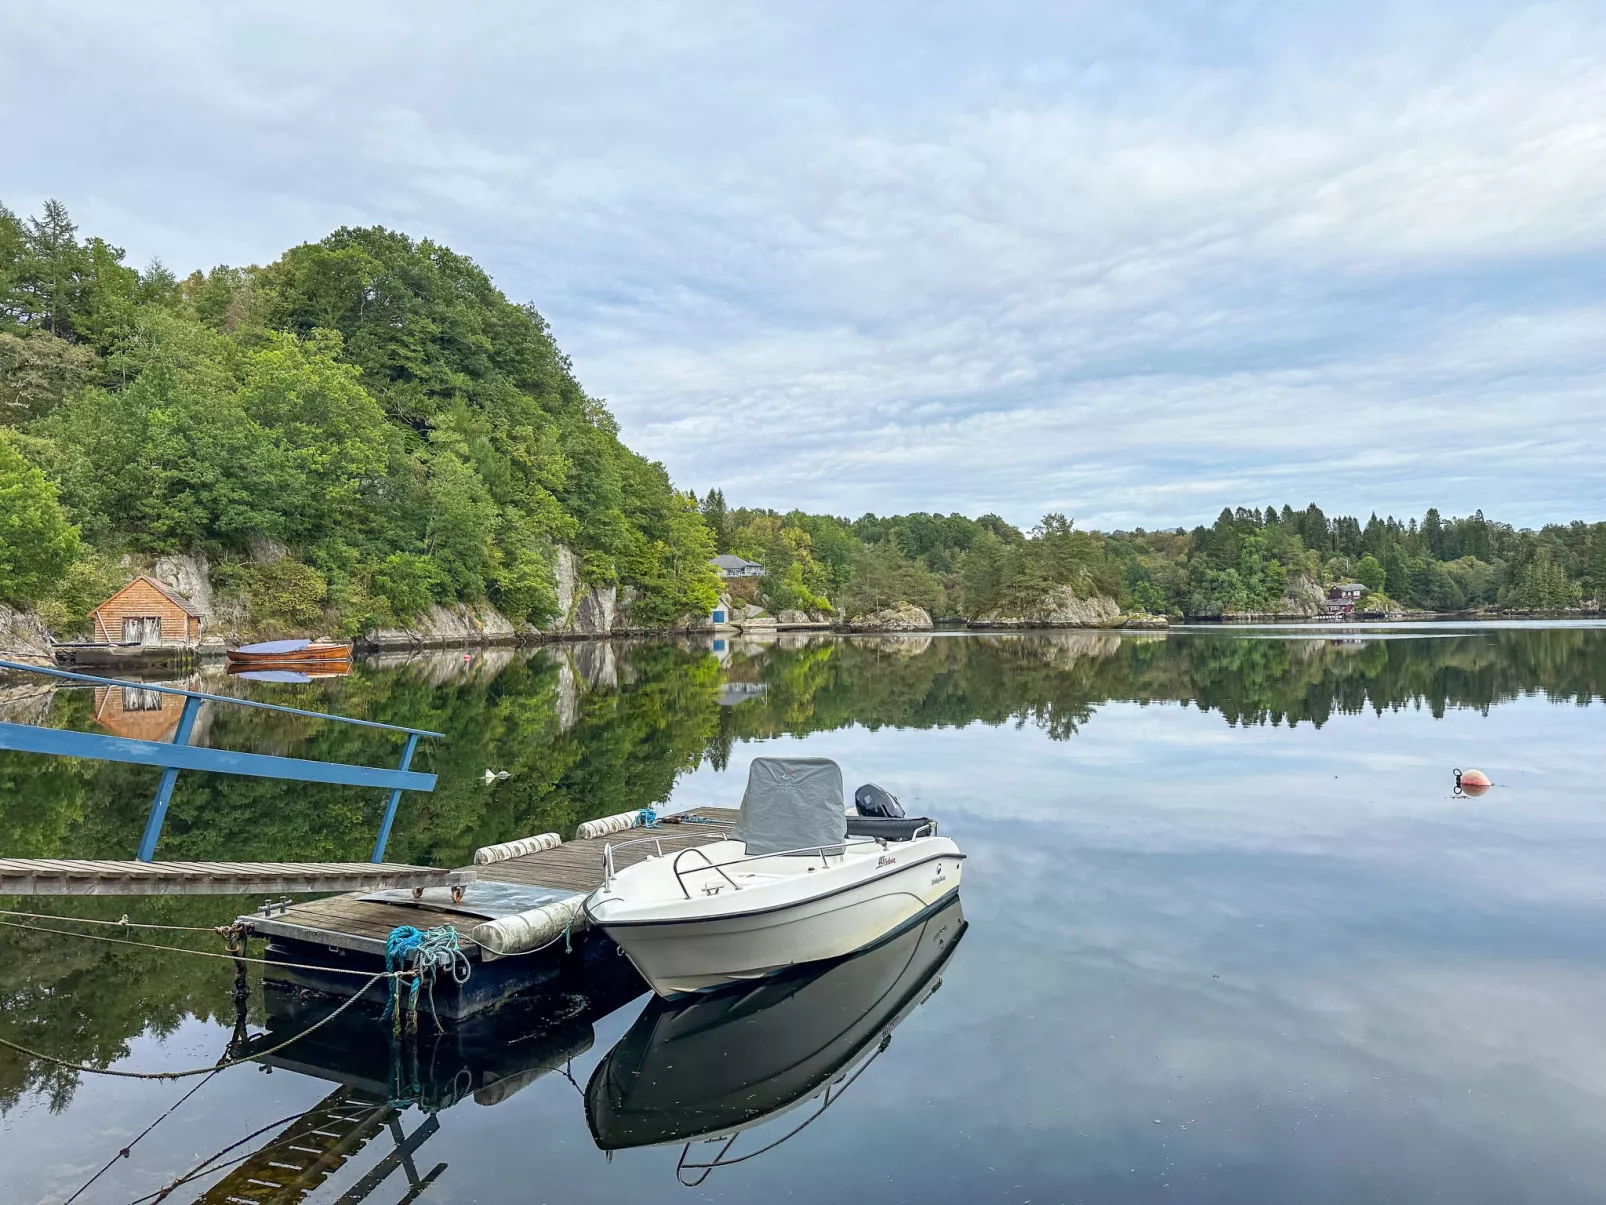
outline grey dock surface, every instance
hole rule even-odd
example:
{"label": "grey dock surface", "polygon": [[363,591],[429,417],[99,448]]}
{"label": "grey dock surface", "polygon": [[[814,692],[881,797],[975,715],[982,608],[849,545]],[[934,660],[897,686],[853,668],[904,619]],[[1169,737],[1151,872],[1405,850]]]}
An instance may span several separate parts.
{"label": "grey dock surface", "polygon": [[[690,823],[624,830],[601,837],[570,841],[556,847],[494,863],[462,868],[480,883],[510,884],[567,895],[588,893],[603,883],[603,850],[609,843],[616,847],[614,863],[618,870],[657,854],[685,848],[727,835],[737,818],[737,810],[701,808],[681,814],[706,818],[713,823]],[[240,917],[260,936],[383,957],[388,937],[397,926],[408,925],[423,929],[451,923],[464,933],[480,921],[474,914],[474,888],[469,885],[460,906],[429,898],[416,901],[371,899],[359,892],[296,904],[270,916]],[[472,962],[479,960],[478,948],[465,940],[463,949]],[[637,842],[619,849],[623,842]]]}
{"label": "grey dock surface", "polygon": [[263,891],[297,893],[329,891],[465,886],[476,878],[472,870],[451,870],[409,865],[355,863],[154,862],[90,860],[0,859],[0,894],[51,895],[239,894]]}

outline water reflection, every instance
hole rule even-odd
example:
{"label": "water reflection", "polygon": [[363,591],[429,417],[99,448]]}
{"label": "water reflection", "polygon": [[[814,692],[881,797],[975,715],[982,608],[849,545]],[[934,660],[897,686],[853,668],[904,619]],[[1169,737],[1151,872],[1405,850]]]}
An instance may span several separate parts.
{"label": "water reflection", "polygon": [[[1305,630],[947,635],[902,642],[869,638],[591,645],[368,662],[341,681],[226,684],[270,701],[440,729],[451,735],[418,761],[442,777],[434,796],[405,800],[391,849],[403,860],[463,864],[476,846],[640,807],[734,804],[750,755],[819,752],[913,799],[965,842],[971,935],[938,1000],[910,1016],[887,1055],[802,1138],[712,1177],[705,1189],[740,1199],[874,1200],[894,1170],[906,1200],[1521,1200],[1586,1200],[1605,1174],[1606,1056],[1596,1019],[1606,1005],[1601,878],[1606,809],[1598,768],[1606,635],[1599,624],[1318,634]],[[546,1200],[647,1199],[667,1186],[671,1152],[624,1153],[604,1167],[575,1087],[636,1020],[636,1005],[585,1018],[591,1050],[560,1068],[542,1049],[500,1067],[449,1045],[418,1061],[416,1105],[439,1110],[441,1128],[415,1155],[420,1178],[445,1161],[457,1200],[520,1197],[538,1164]],[[155,1070],[215,1059],[231,1028],[230,965],[111,945],[75,945],[0,927],[4,1035],[70,1060]],[[116,1084],[0,1050],[0,1178],[11,1199],[60,1201],[187,1089]],[[264,1143],[346,1081],[363,1102],[413,1082],[382,1036],[377,1051],[342,1037],[321,1076],[226,1072],[77,1203],[129,1201],[265,1124]],[[176,858],[364,857],[384,799],[182,777],[162,853]],[[0,854],[127,857],[148,810],[155,774],[0,754]],[[216,746],[380,763],[384,751],[291,719],[242,723],[220,712],[203,738]],[[0,683],[3,718],[73,726],[154,721],[155,713],[85,691],[42,692]],[[208,927],[253,909],[258,900],[53,901],[46,910]],[[313,1200],[331,1202],[396,1148],[387,1124]],[[731,1150],[761,1147],[818,1109],[819,1089]],[[1483,797],[1453,793],[1453,768],[1477,766],[1497,784]],[[528,1017],[530,1034],[569,1050],[562,1025]],[[252,1024],[288,1025],[253,998]],[[474,1103],[501,1085],[517,1088],[492,1109]],[[692,1133],[688,1164],[714,1161]],[[400,1164],[384,1193],[402,1196]],[[485,786],[488,765],[511,777]]]}
{"label": "water reflection", "polygon": [[184,1174],[202,1179],[228,1169],[198,1200],[203,1205],[227,1205],[247,1200],[271,1200],[274,1205],[299,1205],[371,1144],[378,1143],[383,1154],[339,1199],[345,1205],[357,1205],[399,1175],[410,1201],[448,1170],[444,1161],[424,1169],[422,1148],[441,1128],[440,1114],[466,1102],[483,1109],[501,1106],[549,1074],[568,1079],[578,1094],[571,1067],[593,1047],[593,1022],[639,996],[646,987],[623,960],[614,959],[560,987],[522,995],[493,1014],[444,1030],[425,1025],[419,1033],[398,1036],[357,1009],[335,1015],[336,1002],[272,984],[265,991],[265,1031],[231,1042],[227,1057],[252,1059],[265,1068],[325,1081],[334,1086],[326,1096],[270,1133],[249,1135]]}
{"label": "water reflection", "polygon": [[[868,951],[825,966],[802,969],[746,986],[670,1000],[654,997],[622,1039],[597,1066],[586,1089],[586,1113],[596,1144],[605,1151],[683,1142],[676,1175],[690,1187],[701,1183],[714,1168],[745,1162],[793,1137],[827,1109],[890,1044],[893,1028],[941,987],[939,978],[966,927],[958,896],[922,922]],[[735,1148],[739,1137],[808,1103],[818,1101],[808,1116],[743,1153]],[[711,1144],[706,1153],[693,1153],[694,1141]]]}
{"label": "water reflection", "polygon": [[[1606,691],[1606,645],[1597,626],[1576,625],[1468,631],[1439,627],[1429,633],[1191,632],[1155,634],[1096,631],[839,639],[807,633],[770,642],[618,642],[375,659],[347,678],[301,683],[190,679],[191,684],[299,707],[442,730],[447,739],[421,748],[414,767],[440,775],[436,792],[404,805],[387,852],[396,861],[460,865],[479,847],[519,833],[569,831],[586,818],[654,806],[667,798],[677,778],[705,762],[722,768],[740,741],[858,727],[925,729],[1013,723],[1035,725],[1056,741],[1070,739],[1109,703],[1178,703],[1218,715],[1231,725],[1324,725],[1335,716],[1421,707],[1437,717],[1458,706],[1481,711],[1527,694],[1583,703]],[[178,781],[160,853],[168,858],[347,860],[365,856],[383,807],[381,793],[183,774]],[[156,773],[106,764],[63,767],[37,755],[0,753],[0,820],[6,823],[6,855],[125,858],[136,847]],[[367,730],[210,706],[202,709],[195,740],[214,747],[352,763],[394,764],[396,744]],[[0,718],[75,728],[108,728],[160,740],[173,718],[134,691],[40,690],[0,683]],[[482,783],[487,765],[510,773],[492,790]]]}
{"label": "water reflection", "polygon": [[[646,994],[646,986],[622,958],[593,957],[552,988],[531,992],[462,1025],[398,1036],[357,1009],[337,1013],[335,1001],[272,985],[258,1004],[265,1026],[251,1035],[242,1008],[225,1058],[249,1059],[270,1070],[326,1082],[331,1089],[307,1109],[245,1134],[171,1178],[170,1188],[210,1181],[197,1202],[208,1205],[254,1200],[300,1205],[355,1160],[368,1166],[339,1199],[355,1205],[393,1181],[410,1201],[449,1170],[424,1147],[443,1128],[442,1114],[471,1102],[474,1108],[498,1108],[549,1076],[570,1082],[572,1109],[582,1107],[572,1065],[594,1047],[596,1022]],[[596,1066],[584,1091],[584,1110],[598,1148],[608,1150],[683,1143],[676,1174],[688,1185],[700,1184],[715,1167],[744,1163],[792,1138],[832,1105],[889,1046],[894,1028],[933,995],[967,925],[957,897],[919,924],[858,955],[729,990],[668,1001],[651,996],[624,1036]],[[806,1116],[762,1137],[755,1150],[735,1150],[738,1139],[811,1104]],[[700,1141],[709,1143],[707,1155],[692,1153]]]}

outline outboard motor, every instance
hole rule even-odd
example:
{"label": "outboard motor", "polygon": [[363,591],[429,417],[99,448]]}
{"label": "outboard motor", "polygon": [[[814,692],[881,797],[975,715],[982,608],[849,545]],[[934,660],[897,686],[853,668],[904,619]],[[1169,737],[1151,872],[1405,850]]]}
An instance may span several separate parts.
{"label": "outboard motor", "polygon": [[857,814],[861,817],[888,818],[903,818],[906,814],[897,799],[884,789],[872,783],[866,783],[857,789],[854,797]]}

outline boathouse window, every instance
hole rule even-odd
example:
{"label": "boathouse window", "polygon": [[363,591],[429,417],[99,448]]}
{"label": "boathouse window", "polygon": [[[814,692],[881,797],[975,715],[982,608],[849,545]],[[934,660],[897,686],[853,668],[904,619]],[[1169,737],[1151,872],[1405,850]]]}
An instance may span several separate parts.
{"label": "boathouse window", "polygon": [[161,617],[124,617],[123,622],[123,643],[143,643],[160,641],[162,633]]}
{"label": "boathouse window", "polygon": [[721,624],[725,622],[725,610],[717,609],[712,612],[712,622],[716,624]]}

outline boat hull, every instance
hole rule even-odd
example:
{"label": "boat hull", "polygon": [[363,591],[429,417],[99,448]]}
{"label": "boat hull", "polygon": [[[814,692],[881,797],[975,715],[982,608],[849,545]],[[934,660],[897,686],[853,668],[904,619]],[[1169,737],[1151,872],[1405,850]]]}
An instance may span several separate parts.
{"label": "boat hull", "polygon": [[733,982],[759,978],[795,966],[842,957],[873,945],[915,921],[948,899],[959,887],[964,855],[944,840],[947,848],[889,871],[821,895],[762,910],[681,919],[613,922],[588,910],[592,923],[601,928],[619,947],[658,995],[667,997],[714,988]]}

